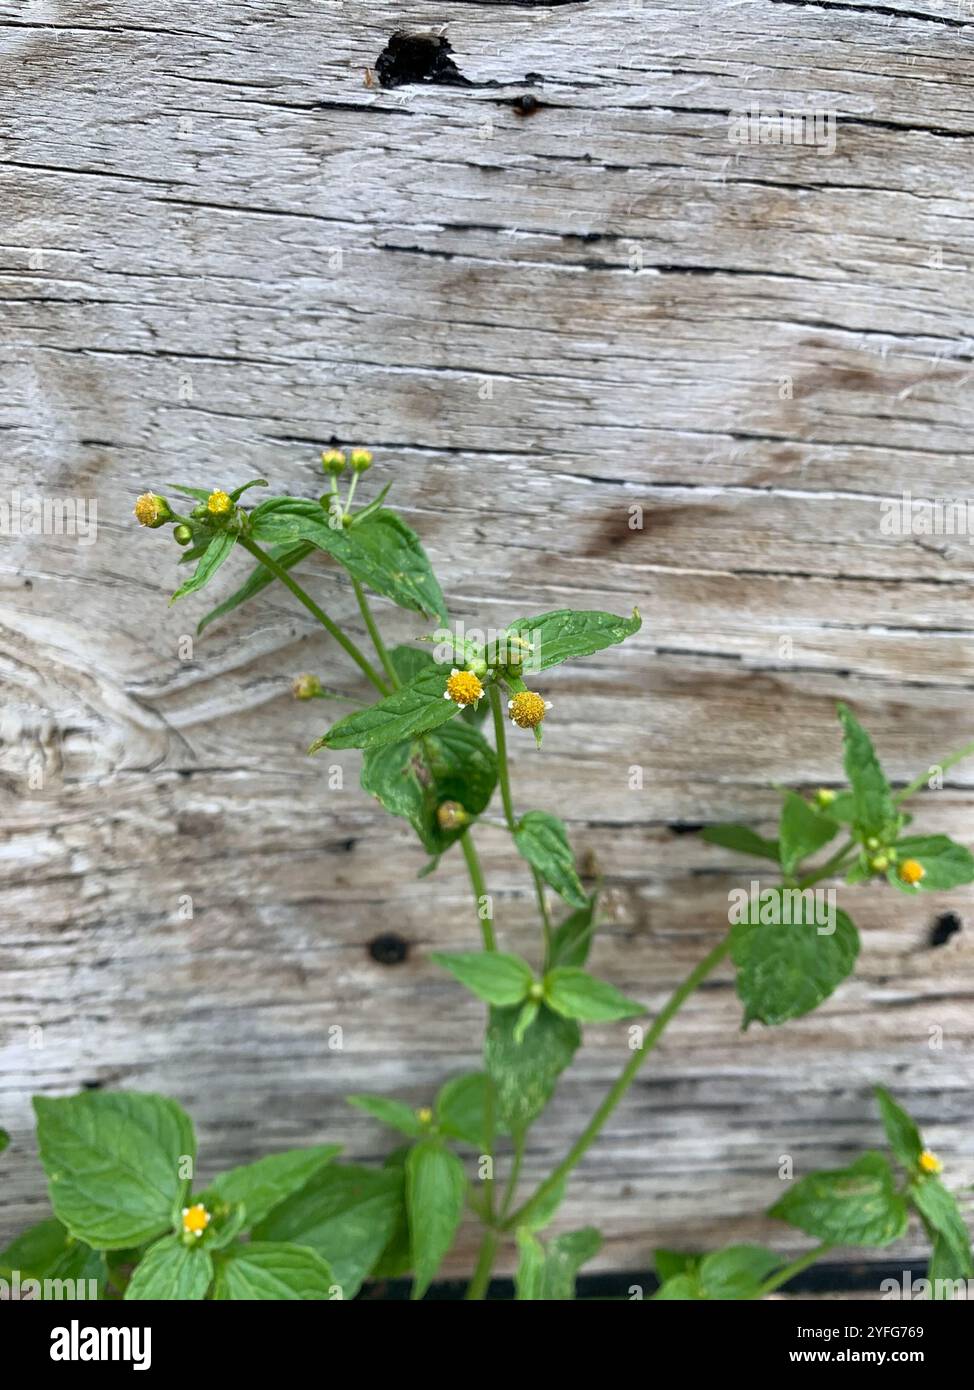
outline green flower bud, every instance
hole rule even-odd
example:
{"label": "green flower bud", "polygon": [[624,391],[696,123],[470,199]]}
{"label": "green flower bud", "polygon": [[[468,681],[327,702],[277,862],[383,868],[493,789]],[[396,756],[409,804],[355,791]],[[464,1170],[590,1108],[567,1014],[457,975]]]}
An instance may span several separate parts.
{"label": "green flower bud", "polygon": [[174,527],[173,536],[177,544],[181,546],[189,545],[193,539],[193,532],[191,527],[184,522]]}
{"label": "green flower bud", "polygon": [[322,453],[321,457],[322,467],[325,473],[336,478],[344,472],[346,465],[345,455],[342,451],[335,449],[330,449]]}
{"label": "green flower bud", "polygon": [[364,449],[354,449],[351,454],[350,461],[352,470],[357,473],[364,473],[372,466],[373,458],[371,451]]}
{"label": "green flower bud", "polygon": [[308,700],[316,697],[321,694],[322,688],[320,680],[315,674],[303,674],[296,677],[292,684],[292,693],[295,699]]}

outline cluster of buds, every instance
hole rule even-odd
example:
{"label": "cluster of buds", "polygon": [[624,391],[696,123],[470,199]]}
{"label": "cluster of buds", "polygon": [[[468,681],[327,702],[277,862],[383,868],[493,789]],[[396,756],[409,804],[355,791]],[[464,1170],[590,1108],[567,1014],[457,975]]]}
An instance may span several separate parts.
{"label": "cluster of buds", "polygon": [[373,459],[372,451],[362,448],[353,449],[347,459],[345,453],[341,450],[333,448],[322,453],[321,457],[322,467],[326,474],[335,478],[340,477],[348,465],[355,474],[365,473],[372,465]]}

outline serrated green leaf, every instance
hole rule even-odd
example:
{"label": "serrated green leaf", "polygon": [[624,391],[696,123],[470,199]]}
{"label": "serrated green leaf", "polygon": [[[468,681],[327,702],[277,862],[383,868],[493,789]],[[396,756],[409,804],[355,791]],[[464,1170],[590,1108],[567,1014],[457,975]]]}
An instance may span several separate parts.
{"label": "serrated green leaf", "polygon": [[654,1301],[701,1301],[704,1297],[695,1273],[683,1273],[674,1276],[664,1281],[652,1297]]}
{"label": "serrated green leaf", "polygon": [[907,1226],[908,1212],[905,1200],[896,1190],[893,1171],[883,1154],[869,1152],[845,1169],[816,1172],[801,1179],[771,1208],[769,1214],[823,1241],[850,1246],[885,1246],[903,1234]]}
{"label": "serrated green leaf", "polygon": [[518,619],[507,626],[506,633],[531,643],[531,651],[524,655],[523,663],[526,670],[535,671],[549,668],[570,659],[589,655],[623,641],[641,628],[641,617],[635,608],[631,619],[599,611],[582,611],[563,609]]}
{"label": "serrated green leaf", "polygon": [[414,1280],[411,1296],[414,1300],[422,1298],[452,1244],[463,1214],[466,1191],[466,1177],[460,1160],[436,1139],[428,1139],[414,1146],[406,1158],[406,1196],[410,1230]]}
{"label": "serrated green leaf", "polygon": [[361,785],[391,813],[409,820],[426,851],[439,857],[464,833],[465,824],[440,823],[440,807],[458,807],[472,819],[486,809],[495,789],[498,772],[496,755],[488,743],[462,720],[455,720],[414,740],[366,749],[362,762]]}
{"label": "serrated green leaf", "polygon": [[485,1059],[487,1072],[495,1084],[499,1114],[514,1134],[522,1133],[542,1111],[553,1093],[559,1075],[570,1062],[581,1041],[578,1025],[543,1007],[520,1043],[515,1042],[514,1032],[520,1010],[516,1007],[491,1010],[485,1041]]}
{"label": "serrated green leaf", "polygon": [[419,539],[398,514],[383,508],[352,526],[332,525],[333,518],[317,501],[284,497],[268,499],[250,513],[249,528],[252,538],[261,543],[291,545],[304,540],[330,554],[357,580],[401,606],[446,623],[447,615],[442,593]]}
{"label": "serrated green leaf", "polygon": [[545,999],[549,1007],[563,1016],[582,1022],[606,1022],[639,1015],[646,1012],[645,1007],[621,994],[612,984],[597,979],[577,967],[558,967],[548,972],[544,979]]}
{"label": "serrated green leaf", "polygon": [[679,1275],[695,1273],[702,1257],[697,1253],[678,1252],[663,1248],[657,1248],[654,1252],[654,1265],[657,1276],[661,1284]]}
{"label": "serrated green leaf", "polygon": [[520,1301],[567,1301],[575,1299],[575,1285],[578,1272],[582,1265],[597,1254],[602,1244],[601,1234],[594,1228],[589,1227],[559,1236],[544,1247],[530,1231],[524,1228],[518,1228],[517,1238],[520,1254],[518,1270],[515,1277],[516,1299]]}
{"label": "serrated green leaf", "polygon": [[352,1299],[381,1255],[397,1227],[403,1210],[403,1175],[400,1169],[371,1170],[353,1165],[332,1163],[319,1172],[297,1193],[280,1204],[253,1233],[257,1240],[300,1244],[317,1251],[328,1262],[345,1299]]}
{"label": "serrated green leaf", "polygon": [[890,1146],[897,1159],[912,1173],[917,1169],[923,1148],[922,1139],[918,1128],[909,1114],[897,1103],[886,1089],[877,1085],[874,1090],[883,1123]]}
{"label": "serrated green leaf", "polygon": [[14,1270],[20,1271],[21,1285],[28,1279],[38,1280],[40,1286],[38,1298],[58,1301],[70,1295],[77,1296],[77,1284],[83,1285],[82,1297],[88,1296],[89,1284],[94,1283],[97,1298],[101,1298],[107,1274],[104,1253],[71,1236],[61,1222],[54,1217],[31,1227],[0,1252],[0,1276],[8,1279]]}
{"label": "serrated green leaf", "polygon": [[[968,849],[943,835],[903,837],[896,842],[897,862],[889,867],[887,879],[900,890],[912,895],[922,891],[945,891],[974,881],[974,857]],[[920,863],[924,870],[924,876],[915,884],[906,883],[899,877],[898,869],[906,861],[913,859]]]}
{"label": "serrated green leaf", "polygon": [[782,1268],[785,1262],[774,1252],[758,1245],[741,1244],[731,1246],[707,1255],[700,1261],[698,1275],[700,1285],[706,1299],[716,1301],[753,1299],[771,1274]]}
{"label": "serrated green leaf", "polygon": [[277,1242],[252,1242],[234,1248],[221,1258],[218,1265],[213,1294],[214,1300],[279,1301],[326,1301],[332,1298],[337,1285],[334,1275],[326,1260],[313,1250],[296,1244]]}
{"label": "serrated green leaf", "polygon": [[739,852],[779,862],[779,846],[777,841],[764,838],[747,826],[730,823],[724,823],[704,827],[700,837],[706,842]]}
{"label": "serrated green leaf", "polygon": [[229,556],[237,540],[236,534],[228,531],[223,531],[215,534],[209,543],[192,576],[177,588],[170,600],[170,605],[179,599],[203,588],[212,578]]}
{"label": "serrated green leaf", "polygon": [[363,710],[357,711],[334,724],[324,735],[313,743],[309,751],[314,752],[323,747],[341,748],[356,747],[370,749],[411,740],[444,724],[458,714],[459,706],[446,696],[446,683],[450,674],[448,669],[435,666],[421,671],[410,681],[388,696]]}
{"label": "serrated green leaf", "polygon": [[245,1229],[249,1229],[264,1220],[280,1202],[301,1188],[316,1173],[341,1152],[341,1145],[321,1145],[273,1154],[249,1164],[232,1169],[217,1177],[200,1199],[209,1208],[213,1205],[208,1199],[212,1193],[222,1201],[234,1205],[242,1204],[245,1209]]}
{"label": "serrated green leaf", "polygon": [[151,1246],[137,1266],[125,1290],[124,1299],[128,1301],[199,1301],[205,1298],[213,1277],[213,1259],[205,1248],[187,1247],[178,1236],[167,1236]]}
{"label": "serrated green leaf", "polygon": [[974,1278],[974,1261],[971,1249],[971,1238],[955,1197],[934,1173],[919,1177],[911,1184],[908,1194],[910,1201],[922,1217],[927,1228],[944,1247],[940,1254],[940,1260],[945,1265],[949,1259],[952,1268],[965,1270],[963,1275],[950,1277]]}
{"label": "serrated green leaf", "polygon": [[544,811],[530,811],[519,820],[513,836],[518,851],[549,885],[573,907],[582,908],[588,906],[588,897],[583,889],[576,869],[574,856],[568,840],[566,827],[560,819]]}
{"label": "serrated green leaf", "polygon": [[[201,633],[214,621],[254,598],[276,580],[274,574],[262,564],[258,563],[242,586],[203,617],[197,625],[197,632]],[[277,545],[269,548],[269,555],[283,568],[289,571],[311,554],[314,548],[310,543],[303,542],[296,545]]]}
{"label": "serrated green leaf", "polygon": [[837,709],[844,733],[844,768],[852,790],[854,827],[860,840],[872,836],[884,841],[896,823],[897,815],[890,788],[869,736],[846,705],[840,704]]}
{"label": "serrated green leaf", "polygon": [[587,961],[595,931],[595,916],[598,894],[598,889],[589,895],[587,906],[575,910],[571,915],[558,925],[552,934],[550,959],[552,966],[566,966],[583,967]]}
{"label": "serrated green leaf", "polygon": [[808,1013],[822,1003],[853,970],[859,947],[858,933],[850,918],[840,909],[835,909],[833,922],[816,922],[816,916],[825,917],[808,897],[799,899],[798,890],[777,889],[762,892],[760,908],[749,902],[731,929],[731,955],[737,970],[737,992],[744,1005],[744,1026],[755,1020],[771,1026]]}
{"label": "serrated green leaf", "polygon": [[488,1146],[488,1094],[489,1080],[485,1072],[474,1072],[453,1078],[444,1084],[437,1097],[434,1109],[440,1131],[451,1138],[471,1145],[480,1152],[485,1152]]}
{"label": "serrated green leaf", "polygon": [[818,813],[801,797],[790,791],[785,794],[779,825],[779,845],[781,866],[785,875],[793,875],[801,862],[821,848],[837,834],[839,826],[836,821]]}
{"label": "serrated green leaf", "polygon": [[488,1003],[500,1007],[512,1006],[524,999],[533,982],[533,973],[530,966],[519,957],[495,951],[465,953],[433,953],[431,959],[449,971],[476,996]]}
{"label": "serrated green leaf", "polygon": [[191,1122],[176,1103],[159,1095],[130,1092],[85,1093],[65,1099],[34,1098],[40,1155],[47,1174],[54,1212],[73,1235],[100,1250],[140,1245],[171,1228],[174,1214],[188,1192],[188,1183],[179,1172],[192,1169],[196,1148]]}
{"label": "serrated green leaf", "polygon": [[376,1095],[360,1094],[345,1096],[347,1103],[377,1119],[382,1123],[412,1138],[420,1137],[424,1132],[424,1126],[417,1116],[415,1110],[401,1101]]}

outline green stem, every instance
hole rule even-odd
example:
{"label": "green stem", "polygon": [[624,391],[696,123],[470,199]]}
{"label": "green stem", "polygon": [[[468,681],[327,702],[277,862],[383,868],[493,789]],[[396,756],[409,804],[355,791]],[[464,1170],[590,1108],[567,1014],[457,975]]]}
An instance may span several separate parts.
{"label": "green stem", "polygon": [[292,593],[343,648],[382,695],[388,695],[389,691],[378,673],[357,646],[300,586],[293,578],[290,573],[248,537],[240,536],[240,544],[279,580]]}
{"label": "green stem", "polygon": [[830,858],[823,866],[797,883],[798,890],[803,890],[824,879],[835,875],[850,851],[855,848],[857,843],[854,839],[850,838]]}
{"label": "green stem", "polygon": [[[931,770],[930,766],[903,789],[894,795],[893,799],[896,804],[900,804],[921,788],[927,781]],[[944,772],[974,753],[974,742],[966,745],[941,763],[934,765]]]}
{"label": "green stem", "polygon": [[523,1132],[516,1137],[512,1165],[502,1198],[499,1215],[502,1222],[507,1216],[512,1202],[516,1192],[524,1156],[525,1144],[525,1136]]}
{"label": "green stem", "polygon": [[355,471],[350,483],[344,509],[345,515],[349,515],[360,474]]}
{"label": "green stem", "polygon": [[698,964],[677,988],[656,1017],[640,1048],[636,1050],[586,1127],[566,1156],[540,1185],[526,1203],[504,1222],[505,1230],[515,1227],[520,1216],[527,1206],[544,1200],[567,1178],[598,1136],[603,1126],[630,1086],[644,1060],[655,1047],[670,1021],[700,984],[730,952],[730,936],[724,938]]}
{"label": "green stem", "polygon": [[511,791],[507,753],[505,722],[500,692],[495,681],[489,684],[489,695],[491,706],[498,764],[498,776],[506,824],[513,835],[516,827]]}
{"label": "green stem", "polygon": [[499,1240],[496,1230],[488,1229],[484,1234],[475,1270],[465,1294],[465,1299],[472,1301],[483,1300],[488,1287]]}
{"label": "green stem", "polygon": [[834,1248],[830,1243],[823,1243],[809,1252],[795,1260],[771,1276],[762,1284],[754,1295],[754,1299],[760,1299],[789,1281],[821,1258]]}
{"label": "green stem", "polygon": [[361,584],[353,577],[352,584],[364,622],[377,654],[393,689],[399,689],[401,683],[377,625],[367,597]]}
{"label": "green stem", "polygon": [[545,894],[545,887],[543,879],[536,869],[532,868],[536,894],[543,927],[544,953],[544,969],[546,973],[550,966],[552,934],[552,925]]}
{"label": "green stem", "polygon": [[469,830],[464,830],[460,837],[460,843],[474,892],[478,918],[481,926],[484,948],[487,952],[496,950],[496,944],[491,920],[482,915],[484,900],[488,897],[480,861]]}

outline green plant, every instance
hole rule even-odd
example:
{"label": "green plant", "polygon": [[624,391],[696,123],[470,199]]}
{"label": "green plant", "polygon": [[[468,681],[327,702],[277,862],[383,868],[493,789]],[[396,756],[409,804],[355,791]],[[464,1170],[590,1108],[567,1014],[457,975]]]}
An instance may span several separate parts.
{"label": "green plant", "polygon": [[[562,820],[543,809],[516,812],[509,773],[507,723],[540,739],[549,704],[524,678],[623,641],[640,628],[640,617],[564,610],[523,617],[475,640],[451,628],[442,593],[417,536],[385,503],[388,486],[364,507],[352,508],[357,483],[373,462],[367,450],[322,457],[329,487],[319,499],[275,497],[247,510],[239,500],[259,479],[231,491],[173,488],[195,504],[183,516],[157,493],[140,496],[135,513],[143,526],[170,526],[194,570],[173,599],[201,590],[237,547],[257,561],[245,584],[200,621],[200,631],[276,582],[282,583],[349,655],[380,697],[333,723],[310,747],[362,749],[362,784],[388,811],[409,821],[430,858],[427,875],[456,843],[467,863],[482,949],[437,954],[435,961],[487,1006],[483,1070],[449,1079],[430,1106],[416,1110],[391,1096],[359,1095],[348,1099],[405,1139],[379,1170],[335,1163],[333,1146],[282,1154],[234,1171],[192,1195],[195,1148],[190,1121],[171,1100],[123,1093],[36,1100],[39,1143],[55,1214],[0,1255],[0,1272],[22,1269],[41,1279],[73,1270],[128,1298],[333,1298],[354,1296],[365,1278],[412,1274],[414,1298],[421,1298],[438,1272],[468,1207],[484,1227],[467,1297],[484,1297],[500,1243],[517,1244],[519,1299],[573,1298],[577,1269],[599,1249],[599,1233],[587,1228],[543,1242],[539,1237],[564,1199],[568,1180],[692,991],[730,957],[747,1024],[779,1025],[816,1009],[852,971],[860,947],[856,927],[822,883],[882,878],[907,895],[974,881],[972,854],[944,836],[909,835],[904,801],[924,784],[927,773],[894,794],[862,726],[840,705],[848,788],[820,790],[813,800],[785,790],[775,841],[741,825],[713,826],[703,838],[774,864],[781,881],[731,893],[726,934],[688,975],[648,1025],[634,1023],[647,1009],[586,969],[597,922],[597,893],[584,889]],[[659,1298],[754,1298],[772,1290],[835,1244],[884,1245],[904,1232],[910,1209],[917,1212],[932,1242],[931,1271],[943,1279],[972,1277],[970,1243],[962,1216],[909,1117],[884,1091],[877,1092],[893,1153],[907,1172],[900,1187],[885,1156],[869,1152],[845,1170],[800,1177],[771,1212],[822,1242],[792,1266],[760,1247],[738,1246],[703,1257],[658,1252]],[[629,1058],[571,1149],[523,1199],[518,1189],[528,1135],[582,1041],[581,1025],[625,1021]],[[471,834],[499,787],[504,826],[532,881],[540,914],[534,961],[498,949],[492,903]],[[292,572],[316,550],[329,554],[348,574],[375,654],[370,658],[323,610]],[[386,648],[367,597],[368,589],[438,625],[418,646]],[[299,700],[343,698],[307,674],[294,681]],[[560,922],[552,919],[549,888],[572,910]],[[353,480],[343,500],[337,482],[350,465]],[[508,1161],[504,1183],[494,1179],[502,1148]],[[810,864],[846,828],[840,848]],[[489,710],[494,746],[479,731]],[[941,772],[974,749],[973,745],[941,764]],[[456,1150],[477,1156],[475,1174]]]}

